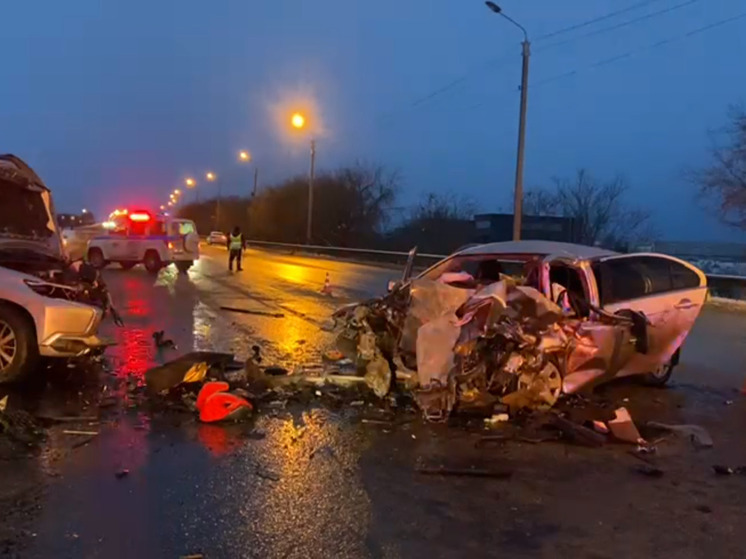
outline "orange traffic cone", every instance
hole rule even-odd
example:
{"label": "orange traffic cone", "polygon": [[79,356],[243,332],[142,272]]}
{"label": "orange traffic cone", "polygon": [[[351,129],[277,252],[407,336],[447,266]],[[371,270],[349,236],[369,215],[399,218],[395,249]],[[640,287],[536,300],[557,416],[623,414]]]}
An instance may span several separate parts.
{"label": "orange traffic cone", "polygon": [[328,272],[327,271],[326,275],[323,287],[322,286],[321,293],[329,296],[333,296],[333,294],[330,282],[330,276]]}

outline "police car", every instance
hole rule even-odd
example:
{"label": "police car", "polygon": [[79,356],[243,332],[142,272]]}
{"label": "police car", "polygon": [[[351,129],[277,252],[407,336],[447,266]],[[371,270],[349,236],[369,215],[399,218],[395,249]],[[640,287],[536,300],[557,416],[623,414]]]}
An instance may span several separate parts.
{"label": "police car", "polygon": [[153,215],[145,211],[136,211],[115,217],[110,228],[106,234],[95,237],[88,242],[87,259],[94,267],[102,268],[111,263],[117,263],[126,271],[141,262],[150,273],[157,273],[162,268],[174,263],[180,272],[185,273],[199,257],[199,238],[194,221],[162,215]]}

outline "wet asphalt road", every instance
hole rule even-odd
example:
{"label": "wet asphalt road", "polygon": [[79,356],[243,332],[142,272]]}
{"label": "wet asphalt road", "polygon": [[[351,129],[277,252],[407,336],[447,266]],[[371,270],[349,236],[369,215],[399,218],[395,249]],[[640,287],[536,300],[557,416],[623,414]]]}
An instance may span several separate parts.
{"label": "wet asphalt road", "polygon": [[[245,359],[254,343],[260,345],[266,362],[293,368],[316,365],[329,338],[318,327],[336,305],[380,292],[397,271],[331,260],[249,251],[241,274],[228,274],[222,249],[209,249],[187,278],[165,269],[155,281],[142,270],[105,272],[126,322],[124,329],[105,328],[119,343],[107,352],[107,369],[57,371],[55,384],[37,392],[10,392],[10,403],[42,416],[89,415],[93,420],[51,426],[40,450],[2,455],[0,462],[0,554],[23,557],[173,557],[201,553],[208,557],[529,557],[633,557],[667,555],[678,557],[742,557],[746,476],[718,477],[711,470],[712,464],[746,465],[746,401],[736,390],[746,377],[746,314],[707,308],[686,346],[681,365],[669,390],[651,390],[626,381],[602,389],[602,397],[614,405],[624,402],[640,425],[647,420],[705,425],[715,441],[714,449],[696,450],[688,441],[669,438],[658,443],[654,459],[665,475],[650,479],[633,471],[642,461],[629,455],[630,447],[614,444],[596,450],[558,443],[500,442],[476,446],[484,430],[477,422],[469,426],[423,425],[415,415],[405,415],[389,424],[376,408],[320,404],[321,399],[263,412],[249,425],[225,427],[198,424],[191,415],[146,411],[129,400],[127,384],[140,381],[148,367],[193,348],[233,352]],[[424,476],[415,470],[422,465],[495,468],[513,475],[509,480]],[[156,352],[150,334],[162,328],[180,350]],[[222,305],[284,316],[278,317],[221,311]],[[318,293],[329,272],[335,298]],[[94,437],[64,434],[65,428],[99,433]],[[99,408],[101,396],[115,405]]]}

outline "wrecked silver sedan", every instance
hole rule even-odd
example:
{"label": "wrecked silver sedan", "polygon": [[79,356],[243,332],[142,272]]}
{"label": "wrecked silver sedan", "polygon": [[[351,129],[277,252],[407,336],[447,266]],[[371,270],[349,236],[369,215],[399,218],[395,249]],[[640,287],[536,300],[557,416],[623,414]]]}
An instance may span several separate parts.
{"label": "wrecked silver sedan", "polygon": [[31,168],[13,155],[0,155],[0,255],[0,383],[18,380],[36,369],[40,357],[78,357],[104,348],[106,343],[98,337],[97,330],[104,315],[108,310],[118,320],[105,285],[98,272],[82,262],[70,263],[65,258],[49,190]]}
{"label": "wrecked silver sedan", "polygon": [[381,386],[394,374],[408,385],[428,419],[445,419],[454,409],[491,405],[498,401],[514,410],[525,408],[539,409],[551,407],[562,393],[574,393],[620,376],[641,375],[651,384],[665,384],[679,360],[681,347],[705,302],[707,291],[706,276],[694,266],[676,258],[657,254],[620,254],[592,247],[543,241],[520,241],[474,246],[445,259],[410,281],[408,271],[387,297],[341,310],[336,316],[343,319],[338,346],[349,354],[354,347],[358,364]]}

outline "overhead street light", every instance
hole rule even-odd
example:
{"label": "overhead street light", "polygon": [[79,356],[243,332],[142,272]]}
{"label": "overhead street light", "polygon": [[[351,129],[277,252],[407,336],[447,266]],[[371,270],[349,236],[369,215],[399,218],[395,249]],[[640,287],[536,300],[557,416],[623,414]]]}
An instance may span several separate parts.
{"label": "overhead street light", "polygon": [[516,170],[515,176],[514,199],[513,240],[520,240],[522,225],[523,179],[525,136],[528,86],[528,79],[530,52],[530,44],[527,31],[524,27],[510,17],[503,13],[501,8],[492,1],[485,1],[486,5],[490,10],[504,18],[522,31],[524,38],[522,45],[522,67],[520,113]]}
{"label": "overhead street light", "polygon": [[[250,152],[243,150],[239,152],[239,162],[244,163],[249,163],[252,159]],[[252,194],[252,198],[256,196],[258,181],[258,168],[256,165],[254,168],[254,178]]]}
{"label": "overhead street light", "polygon": [[[308,190],[308,206],[307,225],[306,240],[307,244],[311,244],[312,234],[313,200],[313,192],[315,169],[315,162],[316,148],[315,139],[312,137],[310,141],[310,166]],[[307,127],[307,120],[306,116],[299,112],[294,112],[290,118],[290,123],[293,128],[300,131]]]}

